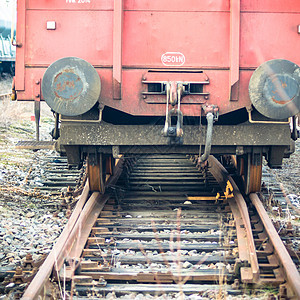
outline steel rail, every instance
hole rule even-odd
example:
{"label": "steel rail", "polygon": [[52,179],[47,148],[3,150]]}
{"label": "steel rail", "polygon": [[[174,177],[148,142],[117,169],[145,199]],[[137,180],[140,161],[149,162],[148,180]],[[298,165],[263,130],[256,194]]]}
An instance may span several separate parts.
{"label": "steel rail", "polygon": [[[99,215],[110,196],[105,194],[103,196],[99,193],[93,193],[91,197],[93,200],[83,208],[87,211],[83,211],[73,229],[66,242],[63,250],[58,258],[57,264],[55,265],[55,269],[58,274],[61,269],[65,260],[65,259],[69,260],[71,268],[68,269],[68,273],[66,277],[70,280],[74,274],[75,268],[75,262],[79,260],[80,256],[88,238],[91,230],[95,223]],[[123,168],[122,169],[123,160],[118,163],[114,170],[114,175],[110,177],[107,181],[106,186],[108,187],[112,185],[115,185],[118,179],[122,172]],[[74,265],[71,264],[74,262]]]}
{"label": "steel rail", "polygon": [[251,266],[251,274],[247,271],[250,269],[244,268],[242,269],[243,273],[241,275],[245,277],[244,282],[251,282],[255,283],[259,281],[259,267],[254,240],[252,232],[250,219],[246,203],[242,195],[232,177],[228,173],[221,163],[213,156],[209,156],[208,161],[210,167],[210,171],[222,188],[227,195],[229,203],[233,213],[236,224],[238,238],[239,256],[241,260],[248,260]]}
{"label": "steel rail", "polygon": [[32,281],[26,290],[22,298],[23,299],[36,299],[40,293],[47,282],[50,275],[52,271],[58,256],[60,252],[61,252],[67,238],[71,232],[77,221],[87,199],[89,194],[89,186],[87,181],[85,185],[84,189],[69,220],[61,234],[58,239],[52,250],[49,254]]}
{"label": "steel rail", "polygon": [[98,192],[94,192],[91,196],[84,207],[76,223],[66,241],[61,251],[58,255],[56,262],[54,266],[56,272],[59,272],[65,261],[65,259],[69,257],[70,250],[74,248],[80,248],[83,243],[83,247],[87,238],[84,240],[85,234],[88,230],[86,230],[86,226],[89,225],[92,227],[94,223],[90,220],[90,216],[94,216],[97,218],[107,201],[110,196],[104,195],[106,196],[102,195]]}
{"label": "steel rail", "polygon": [[11,97],[12,93],[3,93],[5,94],[0,94],[0,98]]}
{"label": "steel rail", "polygon": [[[23,300],[36,299],[42,294],[48,282],[49,277],[57,264],[62,265],[64,256],[69,252],[70,247],[74,245],[75,239],[79,233],[82,225],[87,220],[90,213],[93,212],[93,208],[98,205],[101,198],[103,198],[103,204],[107,201],[106,195],[100,195],[100,193],[93,193],[91,197],[88,200],[89,192],[89,184],[87,179],[84,189],[70,218],[64,229],[53,248],[26,290],[22,298]],[[115,167],[116,172],[107,180],[106,185],[107,186],[116,182],[122,172],[122,168],[124,160],[120,159]],[[105,206],[100,203],[100,207]]]}
{"label": "steel rail", "polygon": [[286,279],[288,284],[294,292],[296,299],[300,299],[300,275],[288,252],[283,243],[272,223],[264,208],[262,203],[257,194],[252,193],[248,196],[256,209],[264,226],[267,233],[281,264],[281,266],[285,274]]}

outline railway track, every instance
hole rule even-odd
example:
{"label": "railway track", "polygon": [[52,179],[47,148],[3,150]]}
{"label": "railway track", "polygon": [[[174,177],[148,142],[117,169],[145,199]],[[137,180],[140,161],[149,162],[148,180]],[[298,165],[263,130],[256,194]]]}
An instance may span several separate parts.
{"label": "railway track", "polygon": [[[90,195],[87,183],[70,219],[54,248],[23,295],[23,299],[34,299],[40,294],[49,295],[56,293],[62,297],[69,295],[76,297],[101,297],[112,294],[117,297],[126,294],[141,294],[164,295],[176,298],[191,294],[217,296],[228,294],[242,294],[246,288],[255,293],[255,289],[262,286],[274,286],[278,288],[281,297],[296,298],[300,296],[299,285],[299,274],[268,218],[255,193],[246,201],[227,172],[214,158],[210,157],[208,169],[204,169],[200,172],[192,161],[183,156],[148,155],[133,159],[119,160],[113,175],[107,181],[107,192],[103,196],[96,192]],[[53,279],[59,279],[59,285],[52,283]]]}
{"label": "railway track", "polygon": [[80,169],[69,169],[68,166],[67,159],[64,157],[53,155],[55,156],[48,156],[47,158],[43,158],[40,163],[42,172],[41,170],[40,179],[41,177],[40,185],[35,187],[35,189],[41,191],[39,192],[48,193],[52,195],[60,195],[62,192],[71,194],[70,190],[74,191],[75,189],[79,189],[81,185],[85,183],[85,166]]}

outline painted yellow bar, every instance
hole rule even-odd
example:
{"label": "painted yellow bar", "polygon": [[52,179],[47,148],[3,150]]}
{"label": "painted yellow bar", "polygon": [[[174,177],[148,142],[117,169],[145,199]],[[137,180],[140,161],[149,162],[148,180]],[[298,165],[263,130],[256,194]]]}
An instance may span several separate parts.
{"label": "painted yellow bar", "polygon": [[214,196],[213,197],[211,196],[191,196],[186,198],[188,199],[186,200],[195,201],[205,201],[214,200],[214,201],[218,199]]}

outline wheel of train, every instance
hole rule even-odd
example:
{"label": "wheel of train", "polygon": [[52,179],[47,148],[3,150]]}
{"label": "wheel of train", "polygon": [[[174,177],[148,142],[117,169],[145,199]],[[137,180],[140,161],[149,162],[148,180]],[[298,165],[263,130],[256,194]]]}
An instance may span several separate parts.
{"label": "wheel of train", "polygon": [[239,175],[243,178],[245,192],[246,194],[258,192],[261,190],[262,166],[262,160],[261,155],[257,160],[256,156],[255,159],[251,153],[236,157],[238,175]]}
{"label": "wheel of train", "polygon": [[88,156],[87,165],[88,173],[88,177],[90,190],[94,192],[94,191],[101,192],[99,193],[104,194],[105,190],[105,184],[107,177],[113,174],[113,170],[115,162],[115,160],[111,155],[107,155],[102,153],[90,153]]}

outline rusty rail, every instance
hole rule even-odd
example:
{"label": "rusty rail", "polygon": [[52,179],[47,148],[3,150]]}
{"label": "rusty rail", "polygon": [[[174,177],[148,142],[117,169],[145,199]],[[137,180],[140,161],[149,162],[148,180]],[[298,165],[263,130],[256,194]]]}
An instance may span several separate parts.
{"label": "rusty rail", "polygon": [[[71,279],[74,274],[76,266],[76,263],[79,259],[86,242],[89,236],[90,232],[98,217],[101,211],[109,198],[109,195],[97,193],[93,193],[90,199],[91,199],[90,203],[87,203],[83,211],[78,220],[72,232],[69,236],[66,242],[63,250],[57,260],[57,264],[55,265],[55,269],[57,273],[60,277],[64,277],[64,279]],[[114,175],[109,178],[105,186],[115,185],[118,179],[122,172],[122,167],[123,161],[122,159],[117,166],[114,171]],[[70,266],[67,270],[67,274],[61,276],[59,273],[66,259],[69,260],[69,264]]]}
{"label": "rusty rail", "polygon": [[5,97],[10,98],[12,94],[13,93],[3,93],[5,94],[0,94],[0,99],[3,98],[7,98]]}
{"label": "rusty rail", "polygon": [[[252,282],[259,283],[260,278],[259,275],[259,267],[251,227],[250,219],[245,201],[242,196],[233,180],[225,169],[214,157],[210,156],[209,160],[210,171],[222,187],[225,193],[232,192],[234,197],[228,197],[228,201],[231,207],[236,223],[240,258],[242,260],[248,257],[250,262],[253,275]],[[300,299],[300,276],[298,271],[290,256],[267,214],[260,200],[256,194],[252,193],[249,197],[256,209],[268,235],[277,256],[286,279],[287,283],[293,292],[296,299]],[[247,244],[241,235],[241,222],[240,218],[244,219],[243,220],[247,237]],[[251,276],[249,276],[247,269],[243,269],[246,281],[251,282]],[[241,271],[241,275],[243,278],[243,274]],[[230,191],[230,184],[232,188]]]}
{"label": "rusty rail", "polygon": [[262,203],[257,194],[251,193],[249,197],[256,209],[259,215],[267,233],[272,243],[277,256],[278,256],[282,268],[288,284],[294,292],[296,299],[300,299],[300,275],[288,252],[279,236],[272,223],[264,208]]}
{"label": "rusty rail", "polygon": [[243,197],[234,181],[223,166],[219,163],[217,159],[210,155],[208,162],[210,167],[210,171],[218,182],[226,194],[236,222],[238,241],[239,254],[241,261],[247,261],[250,263],[251,269],[246,267],[241,268],[241,277],[242,281],[250,283],[251,282],[256,284],[259,280],[259,267],[257,255],[251,227],[251,224],[246,203]]}
{"label": "rusty rail", "polygon": [[[73,251],[72,255],[73,257],[80,255],[80,247],[84,247],[84,241],[80,240],[81,244],[75,243],[77,237],[81,235],[82,239],[85,235],[87,239],[86,233],[88,229],[87,225],[93,224],[93,218],[97,217],[106,202],[108,198],[107,195],[102,195],[99,193],[93,193],[88,200],[89,192],[89,185],[87,179],[84,189],[76,206],[67,224],[50,253],[30,284],[26,290],[22,298],[23,300],[36,299],[45,292],[49,277],[54,269],[58,272],[63,264],[65,257],[69,255],[71,251]],[[113,175],[107,180],[106,185],[107,186],[115,184],[122,172],[124,160],[120,159],[115,167]],[[74,254],[74,249],[76,250]]]}
{"label": "rusty rail", "polygon": [[89,192],[88,183],[87,182],[80,198],[67,224],[50,253],[32,281],[26,290],[24,294],[22,299],[36,299],[46,284],[54,266],[56,261],[59,254],[62,250],[64,245],[67,238],[70,234],[77,221],[79,216],[88,197]]}

